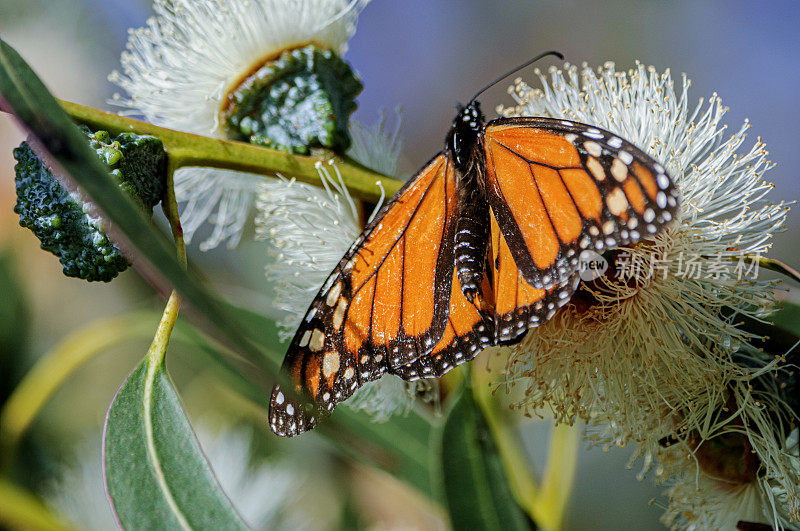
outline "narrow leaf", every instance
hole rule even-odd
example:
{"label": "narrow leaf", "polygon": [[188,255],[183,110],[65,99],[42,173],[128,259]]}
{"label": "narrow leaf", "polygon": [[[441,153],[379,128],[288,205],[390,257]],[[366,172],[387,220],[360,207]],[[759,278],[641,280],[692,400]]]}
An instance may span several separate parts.
{"label": "narrow leaf", "polygon": [[[372,422],[367,413],[354,411],[346,407],[340,407],[334,414],[335,423],[329,423],[329,428],[324,425],[319,427],[326,435],[330,434],[332,439],[341,452],[357,460],[364,461],[377,466],[409,484],[431,499],[436,499],[436,493],[432,488],[431,463],[431,441],[432,427],[430,422],[411,410],[406,416],[396,416],[386,422],[380,423]],[[347,428],[347,432],[336,428],[338,425]]]}
{"label": "narrow leaf", "polygon": [[[738,314],[734,316],[734,322],[743,330],[758,337],[750,341],[752,345],[772,355],[784,356],[788,353],[793,360],[800,354],[800,306],[787,301],[779,301],[777,310],[765,319],[757,319],[744,314]],[[733,310],[728,307],[723,310],[725,316],[733,315]]]}
{"label": "narrow leaf", "polygon": [[151,337],[154,326],[158,321],[153,314],[145,312],[136,312],[100,320],[74,331],[51,350],[39,358],[31,370],[27,373],[0,410],[0,465],[8,466],[14,460],[17,448],[23,436],[43,407],[64,382],[88,361],[112,345],[137,338],[145,339]]}
{"label": "narrow leaf", "polygon": [[109,408],[104,429],[103,461],[108,495],[120,524],[124,529],[246,529],[245,525],[220,487],[204,456],[172,384],[162,364],[152,367],[146,358],[125,381],[115,396]]}
{"label": "narrow leaf", "polygon": [[780,310],[770,317],[770,321],[778,328],[795,336],[795,343],[800,335],[800,305],[787,301],[781,301],[777,304],[780,306]]}
{"label": "narrow leaf", "polygon": [[484,419],[470,392],[467,388],[455,401],[444,423],[441,441],[441,468],[444,496],[452,526],[456,529],[518,530],[530,529],[531,525],[522,510],[516,503],[510,491],[498,450]]}

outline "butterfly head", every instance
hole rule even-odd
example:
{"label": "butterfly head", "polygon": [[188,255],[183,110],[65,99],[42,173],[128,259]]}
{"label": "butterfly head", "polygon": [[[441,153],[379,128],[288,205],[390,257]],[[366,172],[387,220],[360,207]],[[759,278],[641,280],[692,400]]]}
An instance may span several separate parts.
{"label": "butterfly head", "polygon": [[480,109],[479,101],[473,100],[466,105],[459,107],[459,110],[448,134],[446,142],[447,149],[458,166],[462,168],[467,166],[473,151],[474,147],[482,133],[485,123],[485,119],[483,114]]}

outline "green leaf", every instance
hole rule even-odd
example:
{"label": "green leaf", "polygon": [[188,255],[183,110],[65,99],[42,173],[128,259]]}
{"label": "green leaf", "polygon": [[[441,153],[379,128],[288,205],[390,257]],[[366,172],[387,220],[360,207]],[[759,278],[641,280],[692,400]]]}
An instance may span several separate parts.
{"label": "green leaf", "polygon": [[153,368],[146,358],[125,381],[115,396],[108,411],[104,431],[104,465],[107,489],[115,514],[124,529],[246,529],[245,525],[220,487],[205,459],[169,377],[161,363]]}
{"label": "green leaf", "polygon": [[[437,493],[433,490],[431,470],[431,446],[432,427],[430,422],[411,410],[406,416],[395,416],[386,422],[380,423],[373,422],[366,413],[353,411],[342,404],[333,415],[334,422],[327,422],[316,428],[326,434],[332,435],[332,439],[342,453],[358,460],[366,461],[383,469],[398,478],[403,480],[431,499],[436,499]],[[350,434],[341,430],[339,426],[347,428]]]}
{"label": "green leaf", "polygon": [[782,301],[777,304],[780,306],[780,310],[770,317],[770,321],[778,328],[783,331],[793,334],[795,336],[800,336],[800,305],[786,301]]}
{"label": "green leaf", "polygon": [[526,530],[531,527],[525,515],[513,498],[496,445],[482,415],[469,390],[465,389],[457,399],[450,410],[443,427],[440,447],[442,480],[445,500],[453,529]]}
{"label": "green leaf", "polygon": [[742,329],[759,337],[750,341],[752,346],[762,350],[770,357],[776,356],[782,358],[783,370],[766,373],[752,381],[752,385],[757,391],[764,392],[772,388],[777,382],[782,401],[797,415],[800,415],[800,376],[797,371],[792,369],[800,364],[800,306],[787,301],[780,301],[778,310],[768,317],[768,321],[763,321],[741,314],[736,316],[736,321]]}
{"label": "green leaf", "polygon": [[[800,356],[800,344],[800,306],[787,301],[778,302],[779,309],[765,320],[761,320],[742,314],[735,315],[734,322],[747,332],[760,337],[751,341],[752,345],[772,355],[783,355],[790,351],[792,357]],[[724,315],[731,315],[734,310],[725,308]]]}
{"label": "green leaf", "polygon": [[787,264],[773,258],[768,258],[757,254],[755,255],[747,255],[754,259],[758,260],[760,266],[766,269],[777,272],[800,283],[800,272]]}

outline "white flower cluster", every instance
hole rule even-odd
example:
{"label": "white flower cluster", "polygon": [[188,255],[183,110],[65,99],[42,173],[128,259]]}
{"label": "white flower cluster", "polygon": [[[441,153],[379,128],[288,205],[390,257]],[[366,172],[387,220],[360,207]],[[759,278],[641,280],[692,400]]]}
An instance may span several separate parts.
{"label": "white flower cluster", "polygon": [[736,326],[736,315],[760,318],[773,301],[773,283],[727,273],[711,276],[686,276],[674,270],[681,257],[696,256],[702,261],[729,259],[734,265],[741,256],[766,253],[773,233],[782,229],[788,208],[763,199],[772,186],[761,178],[770,165],[761,139],[742,153],[748,123],[726,139],[721,120],[726,110],[716,95],[693,106],[688,99],[689,80],[684,76],[678,92],[668,71],[662,74],[640,64],[629,72],[618,72],[612,62],[596,70],[567,65],[551,71],[549,77],[537,72],[543,88],[534,89],[518,80],[510,90],[518,105],[497,110],[507,116],[551,116],[599,126],[627,139],[664,164],[682,194],[681,211],[674,224],[653,239],[623,251],[643,263],[666,263],[664,272],[621,280],[606,276],[582,286],[571,305],[511,350],[504,383],[528,390],[518,406],[529,411],[550,408],[558,420],[572,422],[578,417],[598,426],[589,436],[601,445],[636,443],[647,464],[655,460],[661,478],[673,482],[666,522],[677,527],[724,528],[720,519],[732,517],[732,511],[718,511],[716,493],[735,490],[707,488],[715,483],[697,462],[718,437],[744,434],[746,446],[757,454],[760,463],[750,479],[757,494],[742,499],[773,500],[772,489],[779,486],[787,503],[761,503],[758,521],[781,524],[798,517],[800,477],[782,432],[775,433],[775,417],[788,423],[790,415],[776,394],[751,392],[754,379],[777,370],[779,362],[742,349],[751,336]]}
{"label": "white flower cluster", "polygon": [[[224,137],[219,120],[220,108],[226,95],[246,74],[286,49],[313,42],[342,55],[355,29],[358,15],[369,0],[154,0],[155,16],[148,20],[146,27],[130,30],[127,50],[121,57],[122,73],[114,71],[108,78],[127,92],[127,96],[116,95],[112,103],[124,108],[124,114],[139,116],[154,124],[186,132]],[[185,237],[188,242],[205,221],[213,225],[213,231],[200,246],[210,250],[226,240],[231,249],[238,244],[254,202],[256,185],[264,178],[256,175],[211,168],[183,168],[175,174],[176,197],[186,206],[181,218]]]}

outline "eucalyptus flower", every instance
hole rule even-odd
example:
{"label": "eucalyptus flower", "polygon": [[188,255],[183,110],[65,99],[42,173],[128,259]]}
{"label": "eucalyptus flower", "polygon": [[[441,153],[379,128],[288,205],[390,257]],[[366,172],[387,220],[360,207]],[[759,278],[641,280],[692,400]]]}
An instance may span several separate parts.
{"label": "eucalyptus flower", "polygon": [[[791,516],[791,504],[780,484],[762,477],[753,469],[751,478],[739,478],[735,481],[712,476],[699,470],[690,453],[685,453],[682,466],[669,470],[673,473],[668,481],[669,487],[665,493],[668,499],[668,505],[660,521],[674,529],[736,529],[739,522],[744,522],[768,525],[775,529],[796,529],[796,516]],[[742,459],[742,455],[734,454],[734,459]],[[797,458],[794,458],[795,466],[799,465]]]}
{"label": "eucalyptus flower", "polygon": [[270,243],[265,271],[267,280],[275,292],[273,305],[286,315],[278,321],[280,337],[285,341],[293,336],[305,312],[327,277],[361,231],[357,206],[344,185],[333,161],[328,164],[316,163],[323,188],[293,180],[279,179],[262,183],[258,188],[256,227],[256,238]]}
{"label": "eucalyptus flower", "polygon": [[[333,269],[361,232],[364,221],[354,200],[349,193],[335,164],[331,160],[328,164],[318,163],[317,167],[323,187],[319,187],[287,179],[272,180],[261,183],[258,188],[256,227],[256,238],[269,243],[268,260],[265,270],[267,281],[274,291],[273,305],[285,315],[279,321],[279,336],[284,342],[292,338],[313,299]],[[388,375],[361,388],[345,404],[352,409],[365,411],[377,422],[387,421],[392,415],[405,413],[411,406],[418,384],[404,382],[394,376]],[[374,126],[354,126],[352,153],[363,163],[385,174],[395,175],[401,144],[399,140],[399,122],[393,130],[387,130],[385,118],[381,118]]]}
{"label": "eucalyptus flower", "polygon": [[[717,95],[693,105],[688,94],[690,82],[684,75],[678,91],[668,70],[662,74],[641,65],[627,72],[618,72],[612,62],[595,71],[586,66],[551,70],[549,78],[537,72],[543,88],[535,89],[518,80],[510,91],[518,105],[497,110],[507,116],[549,116],[593,124],[622,136],[649,153],[667,169],[681,193],[681,211],[667,230],[633,247],[608,252],[609,274],[584,283],[566,308],[511,349],[504,382],[510,387],[521,386],[525,395],[516,406],[530,413],[549,408],[559,421],[589,420],[596,428],[589,437],[601,445],[623,445],[632,440],[637,446],[636,456],[645,456],[645,468],[655,462],[662,480],[682,476],[688,486],[703,475],[702,470],[670,469],[661,443],[671,441],[687,455],[696,456],[704,444],[741,434],[758,458],[760,479],[781,485],[788,498],[788,512],[798,518],[798,478],[782,440],[773,433],[773,422],[790,424],[794,417],[775,393],[752,394],[752,381],[781,369],[781,361],[744,348],[754,337],[735,325],[737,316],[763,318],[773,303],[774,283],[759,279],[757,256],[767,253],[773,233],[782,230],[788,207],[770,202],[764,196],[773,188],[762,176],[771,166],[762,140],[745,149],[748,122],[728,137],[721,121],[726,111]],[[673,487],[671,499],[691,500],[697,506],[714,507],[713,494],[704,501],[704,493],[696,490],[692,498],[685,487]],[[683,520],[667,516],[668,521],[681,528]]]}
{"label": "eucalyptus flower", "polygon": [[[224,112],[232,96],[250,76],[285,51],[312,44],[340,55],[346,51],[348,40],[354,33],[358,15],[369,0],[154,0],[155,17],[148,19],[146,27],[130,30],[126,51],[121,56],[122,72],[113,72],[108,78],[127,92],[127,96],[115,95],[113,103],[122,107],[124,114],[140,116],[151,123],[187,132],[224,138],[231,133],[225,126]],[[182,223],[187,242],[205,222],[213,226],[212,232],[201,245],[201,249],[210,249],[225,241],[233,248],[238,243],[253,207],[256,187],[264,178],[251,174],[209,168],[183,168],[175,173],[175,189],[178,200],[184,204]]]}

